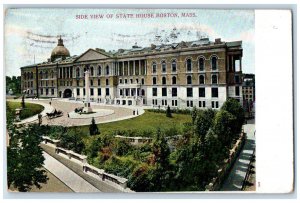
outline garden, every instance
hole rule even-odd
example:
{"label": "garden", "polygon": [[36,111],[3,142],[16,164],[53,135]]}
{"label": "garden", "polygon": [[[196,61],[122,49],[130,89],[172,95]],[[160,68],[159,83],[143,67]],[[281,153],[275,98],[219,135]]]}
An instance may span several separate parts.
{"label": "garden", "polygon": [[8,108],[14,112],[15,112],[16,109],[18,109],[22,108],[20,115],[20,119],[22,120],[30,117],[40,113],[44,110],[44,107],[42,105],[30,103],[22,104],[22,102],[11,101],[7,101],[6,104],[7,108]]}

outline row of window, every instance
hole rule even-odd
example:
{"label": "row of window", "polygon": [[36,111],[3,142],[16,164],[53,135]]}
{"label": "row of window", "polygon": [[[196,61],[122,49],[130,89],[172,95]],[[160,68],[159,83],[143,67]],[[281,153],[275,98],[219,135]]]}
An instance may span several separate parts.
{"label": "row of window", "polygon": [[[102,68],[100,64],[97,69],[97,76],[103,75],[102,74]],[[92,66],[89,68],[90,72],[90,76],[95,76],[96,74],[94,72],[94,67]],[[110,72],[108,64],[105,68],[105,75],[109,75],[110,73]],[[80,68],[78,68],[80,67],[76,68],[76,76],[77,78],[80,77]],[[86,72],[87,68],[84,68],[84,71],[83,75],[85,75],[85,70]]]}
{"label": "row of window", "polygon": [[30,88],[31,87],[32,89],[33,85],[33,81],[27,81],[29,82],[24,82],[24,88]]}
{"label": "row of window", "polygon": [[[219,102],[217,101],[211,101],[211,108],[219,108]],[[198,103],[198,107],[203,108],[207,107],[206,106],[206,101],[199,101]],[[194,107],[194,101],[190,100],[187,100],[186,102],[186,106],[189,107]],[[171,106],[173,107],[177,107],[178,105],[178,104],[177,100],[171,100]],[[152,105],[154,106],[158,106],[159,104],[158,105],[158,101],[157,99],[153,99],[152,101]],[[166,100],[161,100],[161,105],[164,106],[168,106],[168,101]]]}
{"label": "row of window", "polygon": [[[218,69],[217,64],[218,66],[217,60],[218,60],[217,56],[212,56],[210,60],[211,66],[211,70],[213,70],[213,71]],[[198,60],[198,70],[200,71],[204,71],[205,69],[205,59],[204,57],[200,57]],[[187,72],[191,72],[193,67],[192,59],[188,58],[185,63],[186,69]],[[177,63],[175,59],[171,61],[171,71],[173,72],[177,72]],[[161,64],[161,71],[162,73],[166,73],[167,71],[167,65],[166,61],[162,61]],[[157,64],[158,63],[154,62],[152,64],[152,72],[153,74],[157,73]]]}
{"label": "row of window", "polygon": [[[123,79],[119,79],[119,84],[123,84]],[[124,79],[124,84],[128,84],[128,79]],[[145,82],[143,77],[141,80],[141,84],[144,84]],[[133,81],[133,79],[129,79],[130,83],[130,84],[134,84]],[[139,83],[139,79],[137,79],[135,81],[137,85]]]}
{"label": "row of window", "polygon": [[[211,77],[211,84],[218,84],[218,76],[217,74],[213,74]],[[203,75],[199,75],[199,84],[205,84],[205,76]],[[186,79],[186,84],[192,84],[192,76],[187,76]],[[161,80],[161,84],[164,85],[166,85],[167,81],[165,76],[163,76]],[[178,77],[174,76],[172,78],[172,85],[176,85],[177,83],[177,78]],[[153,85],[157,85],[157,77],[153,77],[152,79],[152,83]]]}
{"label": "row of window", "polygon": [[[211,97],[216,98],[218,98],[218,88],[211,88]],[[186,96],[189,97],[193,97],[193,88],[186,88]],[[199,88],[199,92],[198,90],[199,95],[197,96],[201,97],[205,97],[205,88]],[[171,92],[172,97],[177,97],[177,88],[173,88],[172,87]],[[164,97],[168,96],[167,89],[168,88],[162,88],[162,95],[160,95]],[[152,88],[152,96],[158,96],[157,89],[158,88]]]}
{"label": "row of window", "polygon": [[33,72],[27,72],[23,73],[24,80],[28,80],[33,79]]}
{"label": "row of window", "polygon": [[[109,88],[105,88],[105,96],[109,96],[110,92]],[[102,94],[101,88],[97,88],[97,95],[99,96],[103,95]],[[94,96],[94,88],[91,88],[90,91],[90,96]],[[80,88],[77,88],[76,91],[76,95],[79,96],[80,96]],[[83,93],[84,97],[86,95],[86,91],[84,87],[83,89]]]}
{"label": "row of window", "polygon": [[[45,90],[45,95],[49,95],[49,90],[47,87]],[[44,94],[44,90],[42,87],[40,90],[40,94],[43,95]],[[51,91],[51,95],[54,95],[54,88],[50,89]]]}

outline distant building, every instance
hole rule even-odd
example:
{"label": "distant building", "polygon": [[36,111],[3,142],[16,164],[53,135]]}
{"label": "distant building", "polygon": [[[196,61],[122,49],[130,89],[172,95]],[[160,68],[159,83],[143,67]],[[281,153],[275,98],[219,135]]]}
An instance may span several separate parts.
{"label": "distant building", "polygon": [[243,105],[246,111],[246,112],[253,113],[254,109],[255,101],[255,75],[253,74],[244,74],[243,77],[243,86],[242,84],[243,98],[244,103]]}
{"label": "distant building", "polygon": [[[235,98],[243,105],[242,86],[242,60],[243,50],[241,41],[229,42],[223,42],[219,38],[213,42],[206,38],[196,41],[169,44],[153,45],[143,48],[136,45],[129,49],[121,49],[107,52],[102,49],[89,49],[79,56],[71,56],[69,50],[63,45],[63,40],[59,37],[57,46],[53,50],[49,59],[42,63],[21,67],[22,83],[22,90],[30,96],[68,98],[76,100],[84,100],[86,91],[90,91],[91,100],[98,103],[125,105],[143,105],[155,107],[164,107],[169,106],[173,108],[190,108],[194,106],[201,108],[220,108],[227,98]],[[84,71],[90,70],[90,90],[85,90]]]}

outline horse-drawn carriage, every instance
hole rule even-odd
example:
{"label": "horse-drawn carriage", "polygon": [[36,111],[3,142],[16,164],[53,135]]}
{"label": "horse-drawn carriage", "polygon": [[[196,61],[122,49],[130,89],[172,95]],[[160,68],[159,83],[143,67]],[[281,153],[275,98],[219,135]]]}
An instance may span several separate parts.
{"label": "horse-drawn carriage", "polygon": [[48,119],[51,119],[63,116],[63,112],[59,110],[57,110],[55,109],[54,111],[50,113],[46,113]]}
{"label": "horse-drawn carriage", "polygon": [[75,108],[74,112],[77,113],[82,113],[84,107],[77,107],[79,108]]}

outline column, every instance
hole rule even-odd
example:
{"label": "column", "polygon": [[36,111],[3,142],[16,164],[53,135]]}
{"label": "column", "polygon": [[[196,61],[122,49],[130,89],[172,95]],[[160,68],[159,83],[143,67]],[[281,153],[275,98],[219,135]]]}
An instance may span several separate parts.
{"label": "column", "polygon": [[133,62],[133,75],[135,75],[135,59]]}
{"label": "column", "polygon": [[139,60],[139,75],[141,75],[141,60]]}
{"label": "column", "polygon": [[232,60],[231,61],[232,68],[235,73],[235,71],[234,58],[233,54],[231,57]]}
{"label": "column", "polygon": [[239,57],[240,67],[240,71],[242,71],[242,60],[240,55]]}
{"label": "column", "polygon": [[128,67],[127,66],[128,72],[127,74],[129,77],[130,73],[130,61],[127,61]]}
{"label": "column", "polygon": [[122,65],[122,77],[124,74],[125,64],[124,66],[125,62],[123,60]]}

